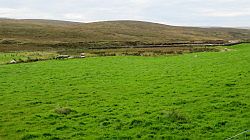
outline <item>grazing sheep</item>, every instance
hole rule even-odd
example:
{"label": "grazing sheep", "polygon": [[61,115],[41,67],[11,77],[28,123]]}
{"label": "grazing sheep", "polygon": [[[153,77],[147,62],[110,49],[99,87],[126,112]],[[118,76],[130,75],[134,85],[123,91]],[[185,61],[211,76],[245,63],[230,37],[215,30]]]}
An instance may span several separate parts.
{"label": "grazing sheep", "polygon": [[16,64],[18,62],[14,59],[10,61],[10,64]]}
{"label": "grazing sheep", "polygon": [[81,53],[80,56],[80,58],[85,58],[85,53]]}

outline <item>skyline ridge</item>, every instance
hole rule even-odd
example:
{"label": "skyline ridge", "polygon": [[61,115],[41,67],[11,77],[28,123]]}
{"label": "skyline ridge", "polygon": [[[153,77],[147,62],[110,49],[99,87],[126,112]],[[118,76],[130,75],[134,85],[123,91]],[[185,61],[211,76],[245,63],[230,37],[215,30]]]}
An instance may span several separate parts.
{"label": "skyline ridge", "polygon": [[49,21],[54,22],[52,21],[66,22],[75,23],[86,24],[90,23],[107,22],[111,22],[124,21],[141,22],[152,23],[156,24],[160,24],[169,26],[186,27],[190,27],[207,28],[229,28],[246,29],[250,29],[250,26],[196,26],[188,25],[190,26],[186,25],[187,26],[183,25],[180,25],[168,24],[160,22],[156,22],[144,20],[136,20],[126,19],[110,20],[104,20],[89,22],[74,21],[68,20],[49,19],[35,18],[14,18],[4,17],[0,17],[0,20],[32,20],[36,21],[35,20],[39,21],[40,19],[40,21],[44,20],[45,21]]}

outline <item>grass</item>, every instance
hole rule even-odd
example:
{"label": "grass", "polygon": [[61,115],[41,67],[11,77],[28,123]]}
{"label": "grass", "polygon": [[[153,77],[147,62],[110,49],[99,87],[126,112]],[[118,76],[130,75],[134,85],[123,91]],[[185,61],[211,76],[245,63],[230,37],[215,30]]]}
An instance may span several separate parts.
{"label": "grass", "polygon": [[[250,130],[250,94],[250,43],[230,47],[231,51],[223,52],[210,52],[187,54],[168,57],[164,56],[154,57],[121,56],[107,57],[95,57],[83,59],[63,60],[54,60],[13,65],[0,65],[0,139],[22,139],[26,140],[31,139],[137,139],[226,139],[246,130]],[[249,139],[250,134],[246,133],[237,137],[236,139]]]}
{"label": "grass", "polygon": [[105,49],[68,49],[64,48],[52,49],[44,48],[44,50],[38,51],[34,50],[35,47],[27,49],[19,48],[16,51],[12,50],[5,46],[4,48],[6,48],[2,53],[1,50],[1,46],[0,49],[0,64],[7,64],[11,62],[12,60],[16,60],[18,64],[19,63],[28,62],[32,62],[44,60],[49,60],[54,58],[60,54],[63,55],[69,55],[75,57],[79,57],[81,53],[83,53],[84,52],[86,57],[111,56],[151,56],[176,55],[186,53],[202,52],[207,51],[212,51],[216,52],[217,51],[221,51],[221,48],[215,47],[166,47],[144,48],[127,48]]}
{"label": "grass", "polygon": [[30,52],[24,51],[26,52],[21,52],[5,53],[1,53],[0,51],[0,64],[4,64],[8,63],[13,60],[20,61],[18,62],[23,62],[35,60],[45,60],[50,59],[58,55],[57,54],[56,52]]}
{"label": "grass", "polygon": [[[100,56],[158,56],[171,55],[175,55],[187,53],[202,52],[209,51],[213,52],[211,51],[217,52],[215,51],[220,51],[222,50],[218,47],[155,47],[151,48],[128,48],[110,49],[91,49],[83,51],[85,52],[87,57]],[[78,53],[79,55],[79,52]]]}
{"label": "grass", "polygon": [[[139,21],[108,21],[89,23],[80,23],[63,21],[45,20],[28,20],[6,19],[0,18],[0,52],[27,51],[47,51],[66,52],[78,50],[97,49],[110,49],[119,48],[148,47],[158,46],[163,47],[189,47],[194,45],[200,47],[209,44],[216,45],[227,44],[231,41],[242,42],[249,42],[250,38],[250,30],[245,29],[227,28],[210,28],[188,27],[172,26],[161,24]],[[110,53],[106,54],[110,56]]]}
{"label": "grass", "polygon": [[24,48],[37,47],[35,48],[48,47],[59,48],[63,47],[72,48],[102,47],[119,46],[134,46],[142,44],[162,44],[172,42],[212,41],[221,40],[225,41],[232,40],[250,40],[250,30],[243,29],[223,28],[210,28],[180,27],[140,21],[110,21],[90,23],[75,23],[63,21],[37,20],[24,20],[4,19],[0,19],[0,44],[7,45],[5,44],[17,45]]}

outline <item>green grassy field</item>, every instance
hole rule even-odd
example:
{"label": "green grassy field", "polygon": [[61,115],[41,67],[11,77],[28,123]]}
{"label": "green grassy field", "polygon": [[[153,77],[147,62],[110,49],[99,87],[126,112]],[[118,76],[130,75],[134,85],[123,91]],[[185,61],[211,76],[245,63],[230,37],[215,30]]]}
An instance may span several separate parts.
{"label": "green grassy field", "polygon": [[[63,139],[157,139],[226,139],[250,128],[250,43],[230,47],[231,51],[223,52],[210,52],[186,54],[177,56],[141,57],[131,56],[97,57],[83,59],[63,60],[55,60],[12,65],[0,65],[0,139],[7,140],[24,139],[50,139],[54,140]],[[237,139],[250,139],[250,134],[246,133],[235,138]]]}

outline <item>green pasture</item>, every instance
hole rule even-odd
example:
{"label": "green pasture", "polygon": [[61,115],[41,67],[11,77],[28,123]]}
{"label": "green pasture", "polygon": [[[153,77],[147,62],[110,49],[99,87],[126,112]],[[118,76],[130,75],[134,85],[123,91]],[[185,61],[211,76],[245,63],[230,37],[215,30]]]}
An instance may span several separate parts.
{"label": "green pasture", "polygon": [[[0,65],[0,140],[32,139],[36,140],[43,139],[47,140],[88,139],[181,139],[223,140],[250,129],[250,44],[242,44],[230,47],[224,52],[210,52],[196,53],[172,56],[143,57],[135,56],[94,57],[83,59],[61,60],[53,60],[30,63],[25,63],[10,65]],[[250,139],[250,132],[238,136],[233,139]],[[7,60],[1,53],[0,62]]]}

